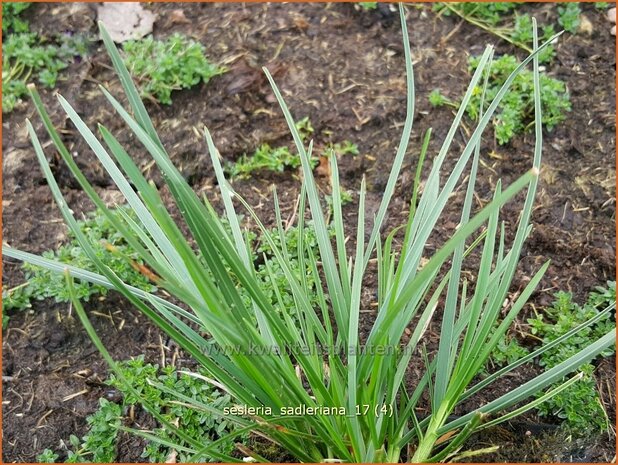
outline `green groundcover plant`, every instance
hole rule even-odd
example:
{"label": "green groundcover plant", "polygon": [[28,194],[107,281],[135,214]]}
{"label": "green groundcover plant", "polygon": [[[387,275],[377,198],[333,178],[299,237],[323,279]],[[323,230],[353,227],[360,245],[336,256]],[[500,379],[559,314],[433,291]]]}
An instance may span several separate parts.
{"label": "green groundcover plant", "polygon": [[[539,415],[561,419],[563,427],[573,436],[584,436],[595,431],[608,431],[610,423],[600,398],[593,372],[595,368],[592,364],[584,364],[579,369],[583,374],[582,380],[538,406]],[[616,301],[616,281],[609,281],[606,287],[598,287],[591,292],[585,304],[579,306],[573,299],[572,294],[561,291],[556,294],[553,305],[536,312],[536,316],[527,320],[530,327],[530,336],[543,343],[551,341],[561,336],[576,326],[590,319]],[[540,356],[538,362],[540,366],[551,368],[593,342],[607,332],[615,328],[615,320],[611,314],[607,314],[594,325],[588,327],[564,343],[545,352]],[[533,349],[520,345],[515,337],[506,337],[494,348],[488,365],[505,366],[528,354]],[[614,352],[614,346],[601,353],[602,357],[610,357]]]}
{"label": "green groundcover plant", "polygon": [[[591,363],[579,367],[585,375],[580,382],[550,399],[539,407],[539,413],[546,416],[553,415],[564,420],[564,424],[574,435],[584,434],[592,429],[601,430],[608,430],[610,422],[599,397],[596,381],[592,374],[595,368]],[[612,303],[616,303],[616,282],[607,282],[608,288],[599,287],[590,294],[586,303],[581,306],[574,302],[571,293],[559,292],[553,305],[535,317],[528,320],[532,334],[546,342],[555,339],[571,328],[587,320]],[[594,325],[587,328],[564,344],[546,352],[540,357],[539,365],[550,368],[558,364],[608,331],[615,328],[615,321],[610,314]],[[613,347],[601,354],[607,357],[614,353]]]}
{"label": "green groundcover plant", "polygon": [[27,82],[35,81],[46,87],[54,87],[62,70],[66,69],[75,57],[88,55],[88,41],[84,36],[63,34],[55,37],[51,40],[42,37],[35,33],[30,31],[28,22],[21,18],[22,13],[29,7],[31,3],[21,2],[2,2],[2,113],[10,113],[21,100],[28,95]]}
{"label": "green groundcover plant", "polygon": [[2,2],[2,30],[3,34],[10,31],[18,33],[28,32],[29,28],[28,22],[20,17],[23,12],[30,7],[31,3],[27,2]]}
{"label": "green groundcover plant", "polygon": [[[509,43],[529,53],[532,53],[532,18],[527,14],[520,14],[516,12],[522,3],[508,2],[491,2],[483,3],[479,2],[443,3],[439,2],[434,4],[433,9],[446,16],[454,14],[473,25],[489,32]],[[541,63],[551,62],[555,55],[555,48],[550,44],[540,52],[538,58]],[[552,25],[542,27],[542,40],[546,40],[556,34]]]}
{"label": "green groundcover plant", "polygon": [[154,40],[152,36],[143,39],[126,41],[123,48],[125,60],[130,73],[136,80],[142,97],[152,99],[164,104],[171,104],[172,91],[192,87],[202,82],[207,83],[213,77],[225,71],[210,63],[204,54],[205,48],[200,43],[180,34],[176,33],[165,40]]}
{"label": "green groundcover plant", "polygon": [[[237,424],[235,431],[205,445],[179,428],[133,387],[101,342],[78,299],[72,302],[86,330],[118,379],[176,440],[175,448],[191,460],[206,455],[229,463],[242,460],[216,448],[251,430],[276,444],[300,461],[399,462],[443,461],[455,456],[472,432],[499,423],[531,409],[577,382],[582,374],[571,374],[616,342],[613,329],[553,367],[494,400],[453,419],[452,414],[461,403],[489,385],[499,384],[504,375],[565,341],[612,311],[610,307],[526,356],[479,381],[488,357],[535,289],[549,264],[542,265],[506,311],[503,307],[526,239],[531,230],[530,217],[537,187],[542,147],[538,54],[547,44],[538,47],[535,30],[534,52],[515,69],[487,107],[448,176],[439,173],[473,92],[490,65],[493,51],[489,46],[479,61],[460,108],[419,193],[422,161],[428,149],[429,133],[423,141],[400,251],[394,244],[396,230],[383,237],[380,233],[408,147],[414,112],[414,78],[403,5],[400,9],[407,79],[407,113],[400,142],[371,231],[365,231],[365,181],[361,183],[358,199],[358,222],[354,232],[345,230],[341,205],[337,157],[330,157],[334,238],[330,234],[311,167],[312,142],[303,143],[292,116],[270,74],[265,70],[300,155],[303,178],[295,225],[302,232],[308,225],[304,213],[310,215],[318,246],[317,252],[308,252],[301,232],[297,246],[297,259],[313,270],[315,290],[307,291],[304,274],[297,275],[289,268],[287,246],[276,244],[253,210],[225,179],[217,151],[208,129],[203,130],[225,208],[222,218],[206,199],[198,197],[169,159],[117,49],[102,26],[101,34],[129,101],[130,112],[102,86],[101,92],[156,162],[192,237],[186,238],[165,207],[155,185],[146,180],[126,150],[105,126],[99,125],[100,141],[64,97],[58,96],[62,108],[126,198],[137,219],[107,209],[62,142],[33,86],[30,92],[48,135],[82,188],[157,277],[157,286],[168,293],[155,295],[126,285],[100,260],[87,238],[82,234],[56,182],[33,127],[27,123],[34,149],[62,215],[99,272],[89,272],[4,246],[3,255],[42,265],[67,276],[68,290],[73,293],[73,279],[90,281],[116,289],[156,324],[200,365],[200,371],[190,374],[229,395],[237,405],[235,409],[220,409],[151,379],[150,384],[177,398],[178,403]],[[492,201],[476,213],[472,209],[482,134],[515,77],[533,61],[536,142],[531,169],[506,188],[497,183]],[[288,280],[269,282],[276,294],[285,285],[294,297],[297,320],[291,318],[282,304],[273,303],[256,277],[235,208],[240,204],[248,211],[273,251],[266,264],[278,264]],[[439,217],[463,177],[465,198],[457,231],[424,261],[423,253]],[[368,334],[361,341],[359,329],[363,282],[372,259],[378,266],[377,316]],[[499,220],[501,207],[521,193],[525,198],[514,231],[513,243],[506,245],[506,223]],[[423,341],[432,318],[441,327],[437,354],[427,352]],[[464,261],[473,250],[481,256],[473,287],[464,279]],[[411,363],[425,371],[411,383],[408,376]],[[267,459],[243,445],[241,453],[261,462]],[[275,190],[274,209],[279,230],[284,227]],[[148,431],[133,428],[134,433],[156,441]],[[354,243],[351,253],[345,241],[350,234]],[[250,302],[243,301],[240,288],[250,296]],[[229,222],[231,233],[227,234],[223,220]],[[571,375],[555,388],[550,385]],[[318,305],[310,304],[315,292]],[[429,413],[417,417],[420,408]]]}
{"label": "green groundcover plant", "polygon": [[[233,179],[240,178],[248,178],[256,172],[263,170],[278,172],[282,172],[288,168],[295,169],[299,168],[301,165],[300,155],[290,150],[287,146],[273,147],[264,142],[251,156],[244,154],[235,163],[229,163],[224,168],[225,172]],[[329,143],[319,156],[328,157],[332,155],[358,155],[359,151],[357,145],[345,139],[343,142]],[[313,134],[314,130],[308,117],[306,117],[296,122],[296,126],[302,141],[305,142]],[[317,166],[319,162],[318,158],[314,157],[311,161],[313,167]]]}
{"label": "green groundcover plant", "polygon": [[[88,433],[81,439],[73,435],[69,438],[71,449],[67,451],[66,463],[116,463],[119,431],[123,430],[122,419],[122,412],[128,410],[145,399],[160,411],[170,422],[174,422],[188,435],[205,445],[240,427],[236,423],[200,410],[178,403],[176,394],[189,395],[212,407],[221,409],[232,405],[230,396],[211,384],[183,373],[170,365],[161,367],[144,362],[143,355],[134,359],[117,363],[125,379],[130,380],[131,392],[127,391],[126,384],[113,375],[105,383],[118,389],[123,395],[122,403],[115,403],[103,398],[99,399],[99,409],[87,418]],[[178,452],[165,441],[174,441],[164,429],[156,429],[151,432],[158,440],[146,443],[141,456],[154,463],[165,463],[169,460],[187,461],[186,452]],[[59,454],[46,448],[37,458],[38,462],[54,463],[59,458]],[[151,384],[152,379],[174,390],[174,394],[165,393]],[[216,447],[219,451],[230,453],[235,447],[234,443],[228,442]],[[199,462],[208,461],[208,457],[198,458]],[[236,440],[242,442],[247,432]],[[134,391],[139,392],[139,396],[134,395]]]}
{"label": "green groundcover plant", "polygon": [[[529,91],[533,86],[533,72],[524,69],[514,81],[510,89],[498,107],[493,122],[495,138],[500,145],[507,144],[517,134],[523,133],[531,130],[534,124],[534,100]],[[570,98],[564,82],[541,72],[540,77],[540,85],[541,105],[543,110],[542,121],[544,127],[550,131],[557,125],[565,120],[567,112],[571,110]],[[480,105],[487,99],[492,100],[505,81],[517,67],[519,62],[514,55],[504,55],[492,61],[487,87],[483,93],[482,86],[478,86],[471,99],[467,109],[468,115],[474,120],[478,119]],[[429,94],[429,101],[432,106],[438,106],[447,105],[454,108],[458,108],[458,103],[441,94],[438,88]],[[469,57],[469,69],[472,73],[478,64],[481,57]]]}
{"label": "green groundcover plant", "polygon": [[[85,219],[78,221],[78,226],[83,233],[95,246],[95,250],[100,259],[108,266],[116,272],[123,281],[146,291],[153,292],[157,290],[144,274],[140,273],[140,268],[143,264],[133,252],[127,248],[126,242],[117,232],[111,222],[99,211],[89,213]],[[34,266],[26,262],[23,266],[26,282],[10,289],[2,289],[3,326],[8,318],[5,311],[13,309],[20,310],[32,307],[32,301],[51,297],[57,302],[67,302],[71,300],[64,277],[45,268]],[[90,271],[97,271],[70,230],[68,234],[70,241],[56,250],[43,252],[41,256],[58,262],[70,264],[76,267]],[[76,293],[79,299],[88,300],[93,295],[104,295],[109,291],[107,287],[96,285],[83,281],[75,286]],[[131,215],[132,211],[127,208],[124,213]],[[114,250],[114,255],[107,252],[110,248]]]}
{"label": "green groundcover plant", "polygon": [[[522,71],[513,84],[512,91],[507,94],[498,109],[498,113],[494,120],[494,129],[496,138],[499,144],[504,144],[510,141],[515,134],[522,133],[532,127],[532,116],[534,112],[534,101],[525,90],[533,86],[533,73],[529,71]],[[542,121],[544,127],[550,131],[559,123],[565,120],[567,112],[571,110],[570,98],[564,82],[541,73],[539,79],[540,85],[541,105],[543,110]],[[503,55],[492,63],[487,92],[487,97],[492,99],[504,81],[518,65],[518,61],[513,55]],[[476,118],[481,104],[480,89],[467,108],[468,113],[472,118]],[[478,57],[474,57],[469,60],[469,69],[474,70],[478,63]]]}

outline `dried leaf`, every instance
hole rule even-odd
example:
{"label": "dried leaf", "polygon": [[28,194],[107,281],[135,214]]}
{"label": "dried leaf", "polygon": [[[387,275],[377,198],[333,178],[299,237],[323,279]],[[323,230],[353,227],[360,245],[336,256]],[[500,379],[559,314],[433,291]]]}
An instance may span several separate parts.
{"label": "dried leaf", "polygon": [[169,16],[169,22],[172,24],[190,24],[191,22],[186,16],[183,9],[176,9],[172,11],[171,12]]}
{"label": "dried leaf", "polygon": [[436,446],[445,442],[448,440],[458,432],[458,430],[451,430],[440,437],[435,443]]}
{"label": "dried leaf", "polygon": [[302,32],[306,32],[310,25],[308,21],[303,17],[302,16],[298,16],[292,19],[295,27]]}
{"label": "dried leaf", "polygon": [[245,92],[255,88],[261,84],[264,80],[263,74],[257,69],[250,66],[243,60],[240,60],[232,66],[223,78],[225,85],[226,91],[229,95],[233,95]]}
{"label": "dried leaf", "polygon": [[326,177],[328,177],[327,178],[331,176],[331,172],[330,163],[327,157],[323,156],[319,156],[319,164],[315,170],[317,176]]}

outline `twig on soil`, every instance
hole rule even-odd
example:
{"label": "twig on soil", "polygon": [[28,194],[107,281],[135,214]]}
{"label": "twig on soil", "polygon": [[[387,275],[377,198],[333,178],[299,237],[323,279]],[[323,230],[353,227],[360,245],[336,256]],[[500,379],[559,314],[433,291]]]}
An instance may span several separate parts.
{"label": "twig on soil", "polygon": [[524,50],[528,53],[532,53],[532,49],[526,45],[520,42],[514,40],[510,37],[504,33],[497,27],[492,27],[486,24],[481,21],[477,21],[475,18],[470,15],[467,15],[458,10],[457,8],[452,6],[447,3],[444,3],[447,9],[454,13],[464,20],[477,27],[495,35],[509,43]]}
{"label": "twig on soil", "polygon": [[11,294],[15,291],[28,285],[29,283],[27,282],[25,282],[21,284],[7,290],[7,294],[9,295]]}
{"label": "twig on soil", "polygon": [[165,367],[166,365],[166,358],[165,351],[166,347],[164,346],[162,338],[160,334],[158,335],[159,341],[159,346],[161,357],[161,367]]}
{"label": "twig on soil", "polygon": [[92,311],[92,314],[109,319],[114,327],[116,327],[114,319],[112,315],[108,313],[109,314],[105,314],[97,311]]}
{"label": "twig on soil", "polygon": [[284,231],[287,232],[294,223],[295,222],[297,213],[298,207],[300,203],[300,195],[298,195],[293,208],[291,216],[286,220]]}
{"label": "twig on soil", "polygon": [[72,399],[80,396],[89,392],[89,389],[83,389],[83,390],[66,396],[61,400],[64,402],[66,402]]}
{"label": "twig on soil", "polygon": [[285,45],[286,41],[285,37],[282,42],[278,45],[274,54],[270,60],[272,62],[276,60],[279,56],[282,50]]}
{"label": "twig on soil", "polygon": [[178,349],[176,346],[172,355],[171,365],[174,366],[176,366],[176,362],[178,358],[179,354]]}
{"label": "twig on soil", "polygon": [[358,87],[358,85],[357,83],[353,83],[339,90],[334,92],[335,95],[339,95],[349,91],[350,90],[356,87]]}
{"label": "twig on soil", "polygon": [[28,402],[28,405],[25,411],[28,412],[31,410],[35,397],[35,393],[33,387],[33,383],[35,382],[32,382],[30,388],[31,386],[31,391],[32,393],[30,398]]}
{"label": "twig on soil", "polygon": [[55,411],[52,409],[51,409],[48,411],[37,421],[36,426],[37,429],[40,428],[47,426],[46,424],[43,424],[43,421],[50,415]]}
{"label": "twig on soil", "polygon": [[27,337],[30,337],[30,333],[27,332],[20,328],[8,328],[6,332],[6,337],[3,339],[7,340],[11,334],[11,331],[15,331],[22,334]]}
{"label": "twig on soil", "polygon": [[351,108],[359,123],[362,126],[366,124],[370,121],[371,121],[371,117],[362,117],[357,110],[353,107]]}
{"label": "twig on soil", "polygon": [[465,21],[462,19],[449,33],[440,40],[440,45],[445,46],[446,44],[454,34],[458,32],[462,25]]}
{"label": "twig on soil", "polygon": [[[260,198],[266,200],[267,198],[260,190],[254,186],[251,186],[252,190],[256,192]],[[258,205],[258,208],[261,208],[263,205],[261,201]]]}

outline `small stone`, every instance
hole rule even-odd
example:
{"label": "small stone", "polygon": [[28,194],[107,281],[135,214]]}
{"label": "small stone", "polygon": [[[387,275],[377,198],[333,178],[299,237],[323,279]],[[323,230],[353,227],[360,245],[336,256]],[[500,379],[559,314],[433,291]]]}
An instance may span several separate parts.
{"label": "small stone", "polygon": [[156,15],[138,3],[126,2],[121,2],[113,3],[107,2],[97,6],[97,14],[98,18],[103,24],[114,42],[121,43],[128,40],[139,39],[151,33],[152,31]]}
{"label": "small stone", "polygon": [[589,35],[593,32],[593,26],[591,22],[586,16],[582,15],[580,17],[579,32],[584,34]]}

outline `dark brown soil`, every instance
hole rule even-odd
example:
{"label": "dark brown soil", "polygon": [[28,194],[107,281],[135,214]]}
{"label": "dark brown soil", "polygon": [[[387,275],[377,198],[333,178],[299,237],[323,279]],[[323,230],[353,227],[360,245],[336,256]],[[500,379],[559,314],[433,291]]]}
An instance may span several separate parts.
{"label": "dark brown soil", "polygon": [[[234,160],[265,142],[274,145],[291,144],[286,125],[260,68],[265,65],[273,74],[296,118],[308,116],[313,124],[316,148],[348,139],[358,144],[361,156],[340,158],[342,185],[356,193],[363,174],[368,178],[368,219],[379,204],[405,117],[405,71],[398,15],[386,5],[368,14],[349,4],[176,4],[152,3],[147,6],[158,14],[154,35],[160,37],[182,31],[206,45],[210,59],[227,67],[229,72],[193,89],[174,93],[172,106],[146,104],[165,147],[194,189],[216,201],[214,176],[199,128],[207,125],[224,160]],[[541,182],[533,218],[534,228],[512,290],[517,293],[543,262],[551,258],[551,266],[518,324],[522,333],[527,311],[549,305],[558,290],[570,291],[580,303],[591,289],[615,277],[615,43],[602,12],[582,3],[591,31],[562,37],[550,74],[567,81],[573,108],[566,121],[546,136]],[[31,311],[14,313],[3,335],[3,462],[32,462],[45,447],[58,450],[71,434],[85,435],[85,418],[97,408],[98,398],[117,395],[101,382],[108,376],[106,366],[67,305],[44,301],[35,303]],[[405,222],[407,206],[422,135],[429,126],[435,131],[426,166],[427,170],[453,118],[450,108],[431,108],[426,97],[437,86],[454,99],[462,94],[468,82],[467,56],[481,53],[486,43],[496,43],[498,52],[515,52],[497,38],[455,18],[438,17],[428,5],[416,4],[407,8],[416,82],[416,117],[409,155],[387,222],[389,229]],[[30,118],[41,136],[44,132],[31,104],[27,102],[3,118],[3,240],[12,246],[36,253],[55,248],[66,238],[66,230],[39,169],[25,131],[25,118]],[[101,83],[118,96],[121,92],[100,41],[93,43],[93,56],[75,62],[57,88],[91,127],[102,121],[159,185],[160,179],[145,152],[135,144],[132,135],[113,114],[97,87]],[[119,298],[112,295],[86,304],[94,325],[116,360],[144,353],[148,359],[159,363],[169,344],[145,318]],[[597,437],[573,446],[587,451],[582,455],[553,448],[558,440],[544,429],[537,435],[512,425],[503,455],[489,456],[492,461],[609,461],[615,455],[614,437]],[[509,146],[498,146],[487,136],[479,170],[477,207],[488,202],[498,178],[506,185],[532,166],[533,138],[528,135],[516,137]],[[233,185],[270,225],[274,220],[270,187],[276,184],[285,218],[291,214],[299,190],[298,173],[289,171],[281,174],[261,173]],[[94,8],[83,4],[36,4],[26,12],[32,29],[49,35],[71,31],[96,36]],[[43,98],[66,143],[85,173],[110,203],[119,198],[116,189],[63,114],[51,91],[42,90]],[[78,213],[92,208],[56,154],[48,147],[53,169],[71,207]],[[615,420],[615,363],[608,359],[597,368],[611,420]],[[455,200],[444,217],[444,227],[428,246],[428,254],[442,242],[460,219]],[[141,441],[124,435],[117,460],[125,462],[139,461]],[[3,286],[11,287],[23,282],[19,264],[3,261]],[[529,378],[532,373],[520,373],[476,403],[493,398]],[[555,8],[554,4],[533,4],[524,6],[542,21]],[[349,226],[355,225],[356,200],[345,209]],[[475,440],[480,445],[500,443],[500,434]],[[513,204],[505,210],[505,221],[516,219],[518,206]],[[456,137],[453,154],[465,144],[464,131]],[[182,9],[189,22],[174,20],[176,9]],[[374,316],[368,311],[362,330],[367,331]],[[327,179],[317,174],[327,193]],[[530,416],[524,420],[533,425],[538,419]],[[440,331],[434,323],[428,334]]]}

